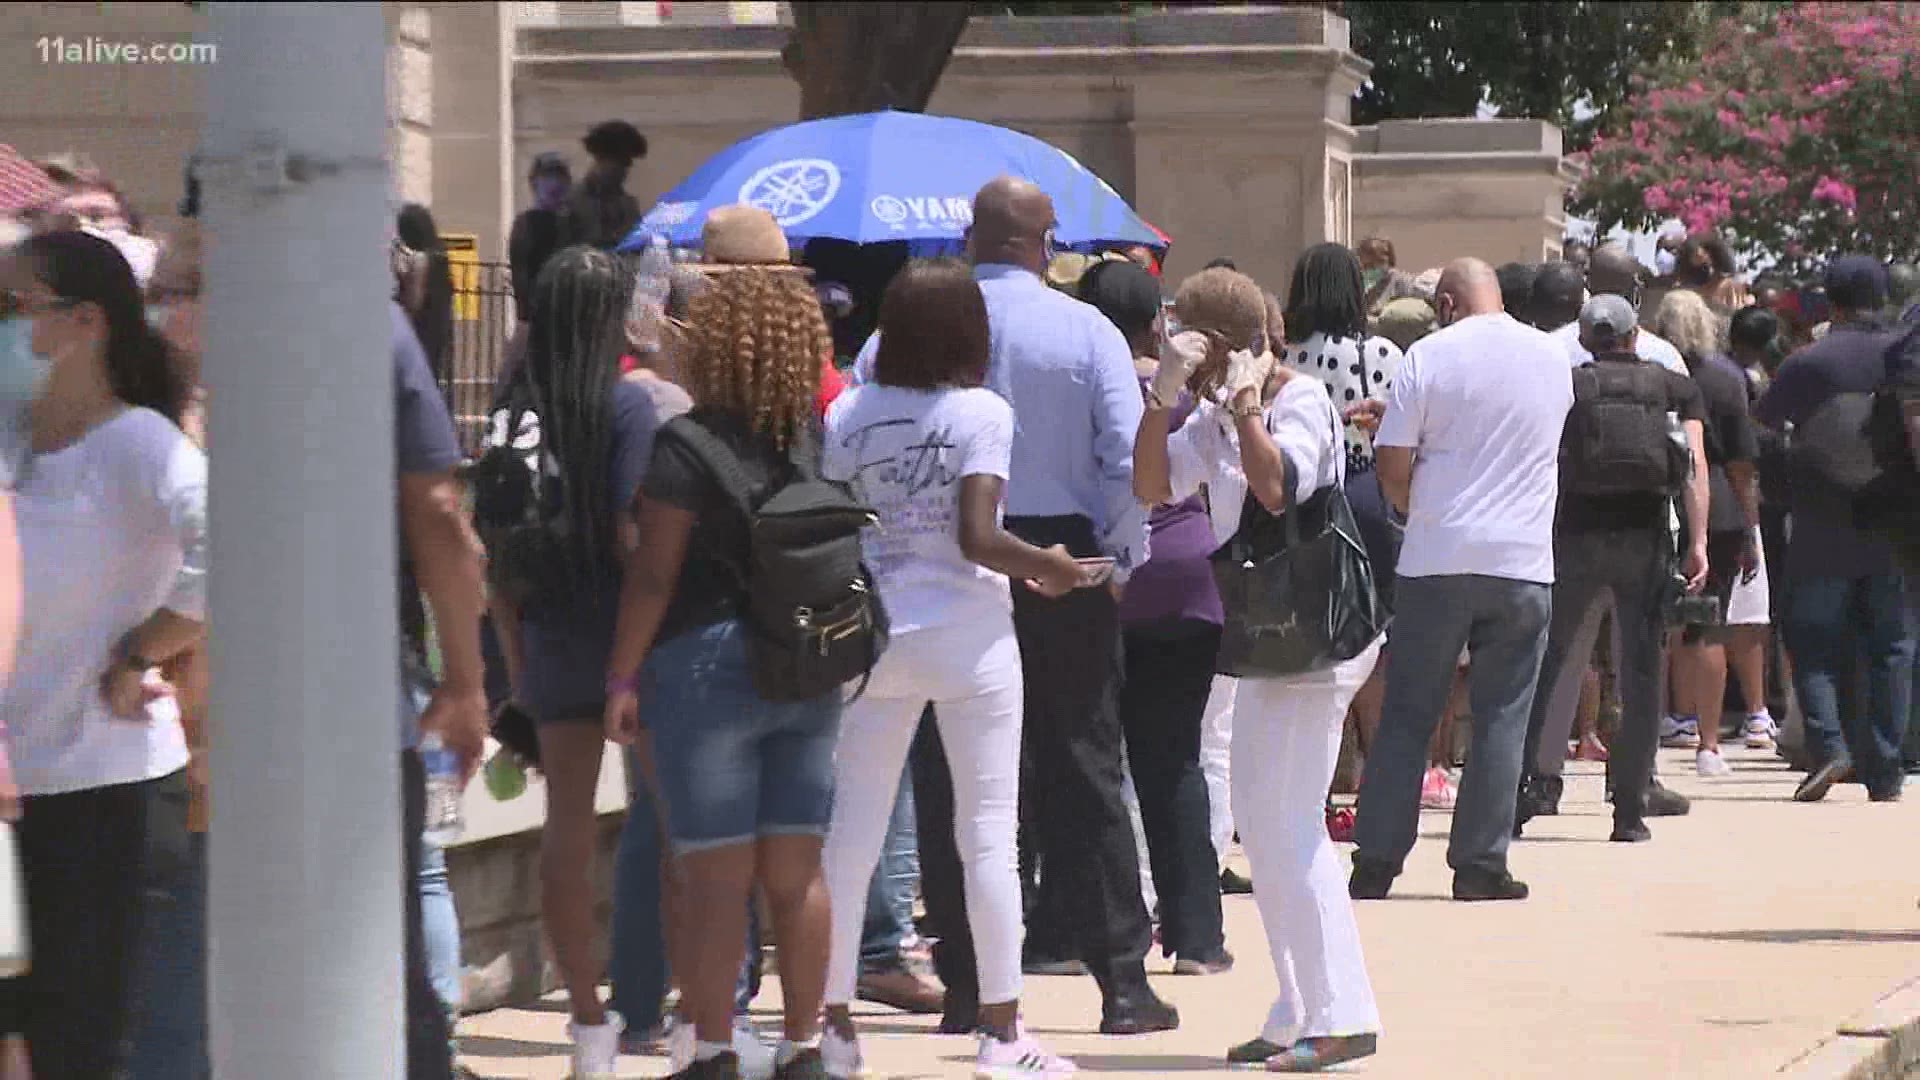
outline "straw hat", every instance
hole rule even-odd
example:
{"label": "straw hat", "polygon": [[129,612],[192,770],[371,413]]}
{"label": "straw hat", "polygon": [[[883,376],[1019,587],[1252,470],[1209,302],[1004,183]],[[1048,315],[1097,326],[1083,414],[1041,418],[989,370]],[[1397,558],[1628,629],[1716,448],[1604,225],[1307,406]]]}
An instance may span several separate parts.
{"label": "straw hat", "polygon": [[788,243],[776,220],[768,211],[751,205],[737,204],[716,208],[710,212],[702,228],[702,255],[696,268],[710,272],[741,268],[774,268],[800,270],[792,261]]}

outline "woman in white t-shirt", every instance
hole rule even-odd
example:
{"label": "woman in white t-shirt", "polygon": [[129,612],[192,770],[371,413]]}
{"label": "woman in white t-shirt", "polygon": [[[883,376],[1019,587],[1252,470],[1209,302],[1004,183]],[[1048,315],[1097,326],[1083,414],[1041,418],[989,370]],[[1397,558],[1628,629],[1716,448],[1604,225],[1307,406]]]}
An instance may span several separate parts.
{"label": "woman in white t-shirt", "polygon": [[[1281,990],[1258,1037],[1228,1051],[1230,1063],[1264,1063],[1273,1071],[1310,1072],[1374,1053],[1380,1023],[1339,858],[1324,825],[1323,804],[1337,758],[1347,706],[1374,666],[1384,635],[1356,657],[1329,670],[1288,677],[1241,677],[1237,690],[1230,776],[1234,812]],[[1346,478],[1340,417],[1320,383],[1303,377],[1260,349],[1258,339],[1232,328],[1260,325],[1263,300],[1256,284],[1231,270],[1207,270],[1182,284],[1175,306],[1184,330],[1163,346],[1161,362],[1135,442],[1134,489],[1141,502],[1156,506],[1206,487],[1215,539],[1224,545],[1236,532],[1247,497],[1276,515]],[[1170,436],[1165,411],[1184,386],[1204,403]]]}
{"label": "woman in white t-shirt", "polygon": [[176,701],[158,668],[203,640],[206,461],[175,423],[186,396],[163,340],[149,327],[132,270],[110,242],[81,232],[36,235],[0,271],[22,317],[31,321],[30,348],[46,379],[29,412],[27,457],[17,481],[15,503],[23,563],[25,628],[11,678],[0,697],[15,780],[23,797],[18,839],[34,955],[32,970],[8,987],[8,1030],[25,1034],[37,1076],[108,1076],[120,1071],[145,879],[187,857],[188,750]]}
{"label": "woman in white t-shirt", "polygon": [[990,352],[985,302],[967,267],[954,261],[912,263],[898,274],[883,296],[873,382],[842,394],[829,410],[822,468],[826,477],[849,482],[881,519],[863,538],[864,555],[891,620],[891,641],[863,694],[841,716],[832,822],[822,859],[833,909],[822,1054],[832,1077],[860,1075],[861,1059],[847,1005],[854,997],[865,898],[919,717],[931,702],[954,781],[956,841],[963,865],[966,903],[980,974],[980,1076],[1051,1077],[1070,1074],[1074,1066],[1045,1053],[1019,1026],[1022,920],[1016,842],[1023,683],[1007,579],[1056,597],[1087,581],[1087,574],[1063,547],[1036,548],[1000,528],[1001,497],[1008,471],[1014,416],[1008,403],[982,386]]}

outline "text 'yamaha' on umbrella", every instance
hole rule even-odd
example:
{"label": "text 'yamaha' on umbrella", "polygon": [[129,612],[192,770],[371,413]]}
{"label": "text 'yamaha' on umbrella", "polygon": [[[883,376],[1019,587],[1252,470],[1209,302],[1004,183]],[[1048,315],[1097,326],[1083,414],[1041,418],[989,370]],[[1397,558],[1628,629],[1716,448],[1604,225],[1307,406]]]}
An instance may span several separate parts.
{"label": "text 'yamaha' on umbrella", "polygon": [[636,250],[658,235],[674,247],[696,247],[706,213],[719,206],[747,203],[769,210],[792,241],[829,237],[863,244],[902,240],[958,240],[971,221],[971,198],[980,187],[997,176],[1012,175],[1032,181],[1054,200],[1056,214],[1055,243],[1066,248],[1137,244],[1164,250],[1168,239],[1144,220],[1104,181],[1063,150],[1021,132],[969,120],[895,111],[883,111],[795,123],[748,138],[717,154],[660,199],[620,247]]}

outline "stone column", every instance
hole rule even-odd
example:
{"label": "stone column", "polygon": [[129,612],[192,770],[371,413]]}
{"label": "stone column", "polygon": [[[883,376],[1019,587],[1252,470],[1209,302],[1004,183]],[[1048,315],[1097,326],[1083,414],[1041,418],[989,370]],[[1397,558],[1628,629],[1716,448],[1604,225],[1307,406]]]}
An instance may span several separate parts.
{"label": "stone column", "polygon": [[1283,293],[1295,258],[1306,246],[1325,240],[1346,240],[1347,228],[1343,183],[1352,130],[1346,124],[1350,99],[1368,67],[1347,48],[1346,22],[1319,9],[1297,8],[1263,13],[1263,19],[1239,28],[1235,39],[1208,42],[1207,55],[1145,55],[1132,74],[1135,208],[1175,238],[1166,276],[1173,282],[1223,255],[1270,290]]}
{"label": "stone column", "polygon": [[511,2],[434,4],[431,10],[431,206],[442,232],[475,234],[480,260],[504,261],[517,179],[512,156],[513,115],[511,73],[514,26]]}
{"label": "stone column", "polygon": [[390,151],[392,162],[392,193],[396,202],[431,203],[433,194],[434,67],[432,53],[432,20],[424,4],[385,3],[381,5],[387,29],[387,87]]}

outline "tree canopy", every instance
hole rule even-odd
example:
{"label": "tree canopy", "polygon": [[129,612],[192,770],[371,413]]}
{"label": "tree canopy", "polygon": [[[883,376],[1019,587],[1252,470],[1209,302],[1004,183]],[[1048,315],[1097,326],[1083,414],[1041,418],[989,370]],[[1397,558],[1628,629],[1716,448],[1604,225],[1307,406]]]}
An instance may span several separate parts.
{"label": "tree canopy", "polygon": [[1920,254],[1920,179],[1920,5],[1880,0],[1848,4],[1804,3],[1759,20],[1723,16],[1710,28],[1713,47],[1694,64],[1661,64],[1641,81],[1592,150],[1580,198],[1604,230],[1616,224],[1643,228],[1677,217],[1691,230],[1719,229],[1751,253],[1771,255],[1789,269],[1807,269],[1835,252],[1851,251],[1909,260]]}

